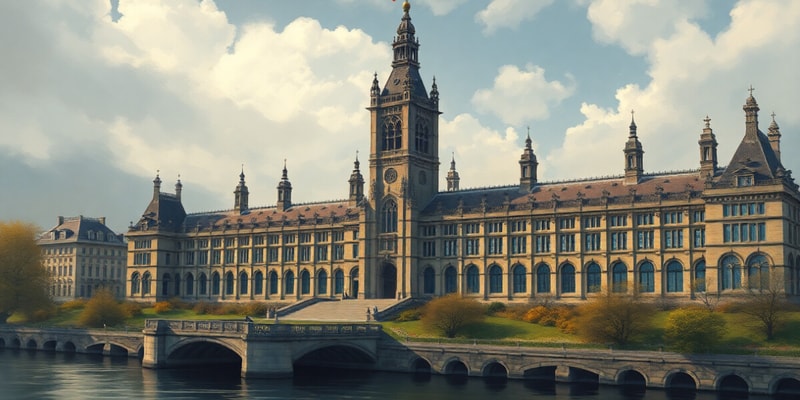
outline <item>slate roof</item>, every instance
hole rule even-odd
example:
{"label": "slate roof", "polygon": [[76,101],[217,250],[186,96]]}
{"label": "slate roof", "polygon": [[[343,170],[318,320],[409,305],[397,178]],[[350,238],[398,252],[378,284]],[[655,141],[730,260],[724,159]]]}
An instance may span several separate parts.
{"label": "slate roof", "polygon": [[[65,217],[62,222],[45,232],[41,234],[37,242],[40,245],[85,242],[109,242],[123,244],[122,235],[117,234],[105,225],[104,218],[94,218],[79,216],[77,217]],[[94,239],[90,238],[89,232],[93,232],[96,235]]]}
{"label": "slate roof", "polygon": [[144,212],[137,225],[140,228],[153,228],[157,227],[164,230],[171,231],[176,231],[182,226],[186,217],[186,213],[180,200],[174,194],[159,192],[153,198]]}

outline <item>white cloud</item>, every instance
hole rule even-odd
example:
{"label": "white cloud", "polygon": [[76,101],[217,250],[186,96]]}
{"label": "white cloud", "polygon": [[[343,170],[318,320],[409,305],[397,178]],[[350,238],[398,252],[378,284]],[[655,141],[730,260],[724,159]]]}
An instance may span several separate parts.
{"label": "white cloud", "polygon": [[435,16],[440,16],[447,15],[452,11],[463,4],[467,3],[467,0],[417,0],[413,2],[413,5],[420,4],[424,5],[430,8]]}
{"label": "white cloud", "polygon": [[574,93],[575,88],[572,82],[566,85],[559,81],[546,81],[544,68],[528,64],[523,71],[512,65],[507,65],[500,67],[491,89],[481,89],[475,92],[472,99],[472,103],[479,111],[492,113],[500,118],[504,123],[517,126],[532,120],[544,119],[548,117],[550,106],[557,104]]}
{"label": "white cloud", "polygon": [[484,26],[484,32],[489,34],[499,29],[504,28],[516,29],[524,21],[533,19],[540,11],[553,3],[553,0],[492,0],[485,9],[478,12],[475,16],[476,21]]}

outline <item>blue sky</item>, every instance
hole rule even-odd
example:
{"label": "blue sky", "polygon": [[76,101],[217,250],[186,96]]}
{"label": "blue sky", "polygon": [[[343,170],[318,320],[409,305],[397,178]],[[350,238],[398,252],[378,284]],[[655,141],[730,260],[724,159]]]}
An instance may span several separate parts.
{"label": "blue sky", "polygon": [[[345,198],[356,150],[364,162],[369,148],[368,94],[374,72],[383,86],[390,68],[392,38],[402,15],[401,0],[333,0],[271,1],[247,0],[93,1],[35,0],[0,3],[0,51],[4,56],[0,76],[0,219],[22,219],[49,229],[60,215],[106,216],[111,227],[120,232],[140,217],[152,194],[152,180],[158,170],[168,192],[179,175],[184,185],[183,198],[187,212],[229,209],[243,164],[252,206],[274,205],[281,171],[286,159],[296,203]],[[429,90],[434,75],[440,91],[440,181],[454,153],[463,188],[518,183],[518,163],[528,126],[540,165],[539,180],[547,181],[622,174],[624,145],[633,108],[645,154],[646,172],[693,169],[699,166],[698,138],[707,114],[718,140],[720,163],[725,166],[744,132],[743,106],[750,84],[761,108],[760,129],[766,131],[773,111],[782,133],[783,165],[800,172],[800,164],[790,150],[798,148],[800,84],[800,2],[789,0],[700,1],[632,0],[412,0],[411,16],[420,42],[421,73]]]}

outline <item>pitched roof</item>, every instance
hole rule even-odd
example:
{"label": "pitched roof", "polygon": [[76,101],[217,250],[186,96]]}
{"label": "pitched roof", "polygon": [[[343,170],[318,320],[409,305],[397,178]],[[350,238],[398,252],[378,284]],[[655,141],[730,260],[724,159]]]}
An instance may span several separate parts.
{"label": "pitched roof", "polygon": [[157,227],[160,229],[171,231],[176,231],[183,225],[186,213],[180,200],[173,194],[159,192],[151,201],[136,226],[151,228]]}
{"label": "pitched roof", "polygon": [[117,243],[122,245],[122,235],[118,235],[105,225],[105,218],[94,218],[79,216],[77,217],[59,217],[59,224],[41,234],[37,242],[40,245],[44,245],[60,243],[93,242],[100,242]]}

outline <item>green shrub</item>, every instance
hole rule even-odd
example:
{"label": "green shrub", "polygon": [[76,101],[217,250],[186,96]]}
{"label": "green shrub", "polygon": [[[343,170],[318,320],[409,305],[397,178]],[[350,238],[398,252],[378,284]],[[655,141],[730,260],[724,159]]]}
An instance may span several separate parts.
{"label": "green shrub", "polygon": [[720,314],[702,308],[690,307],[676,309],[668,314],[665,326],[664,337],[669,346],[679,352],[693,353],[710,352],[721,339],[725,332],[725,321]]}
{"label": "green shrub", "polygon": [[434,299],[423,307],[421,321],[423,326],[430,331],[434,331],[449,338],[455,337],[465,326],[483,321],[485,314],[485,307],[475,300],[463,298],[456,294],[452,294],[443,297],[439,297]]}
{"label": "green shrub", "polygon": [[213,310],[213,305],[207,302],[202,301],[200,302],[195,303],[192,309],[196,314],[201,315],[211,314]]}
{"label": "green shrub", "polygon": [[128,301],[123,303],[122,306],[125,311],[129,316],[134,317],[138,317],[143,315],[143,310],[144,306],[140,303]]}
{"label": "green shrub", "polygon": [[497,314],[506,310],[506,304],[501,302],[491,302],[487,308],[487,315],[493,316]]}
{"label": "green shrub", "polygon": [[400,322],[415,321],[420,320],[422,315],[420,309],[417,308],[405,310],[399,313],[395,319],[396,322]]}
{"label": "green shrub", "polygon": [[155,312],[158,314],[162,314],[173,310],[172,305],[170,302],[166,301],[160,301],[162,302],[157,302],[153,307]]}
{"label": "green shrub", "polygon": [[267,313],[270,308],[269,304],[262,302],[252,302],[244,304],[244,315],[252,316],[265,317]]}
{"label": "green shrub", "polygon": [[75,310],[82,309],[84,308],[86,304],[86,300],[82,299],[74,299],[76,300],[71,300],[63,303],[59,305],[59,309],[63,311]]}
{"label": "green shrub", "polygon": [[114,326],[119,324],[129,317],[125,309],[116,299],[110,290],[105,288],[97,290],[90,300],[86,304],[78,319],[78,323],[83,326],[90,327],[97,327]]}

